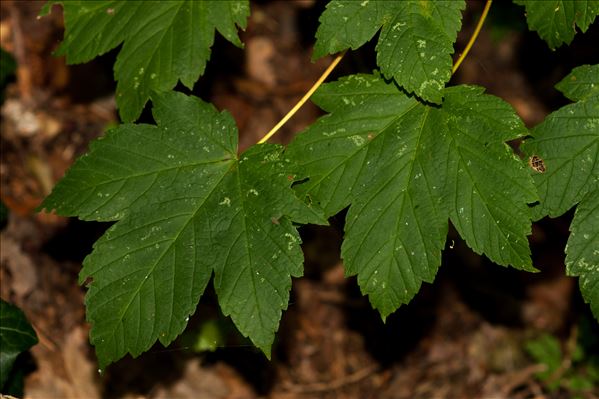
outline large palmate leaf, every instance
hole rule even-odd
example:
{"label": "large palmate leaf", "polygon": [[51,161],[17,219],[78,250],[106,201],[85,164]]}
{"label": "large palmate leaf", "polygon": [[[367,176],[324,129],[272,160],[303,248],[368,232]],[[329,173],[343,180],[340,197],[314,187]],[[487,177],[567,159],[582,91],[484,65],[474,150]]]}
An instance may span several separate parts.
{"label": "large palmate leaf", "polygon": [[559,216],[578,203],[575,216],[570,227],[571,232],[566,252],[567,274],[580,277],[580,287],[586,301],[590,303],[595,317],[599,318],[599,65],[584,65],[576,68],[555,87],[576,103],[567,105],[549,115],[544,121],[532,130],[532,137],[521,147],[530,156],[536,155],[545,161],[545,173],[535,173],[534,179],[540,195],[540,203],[532,210],[537,219],[547,215],[553,217]]}
{"label": "large palmate leaf", "polygon": [[44,203],[44,207],[66,215],[77,215],[86,219],[109,220],[119,219],[94,246],[94,251],[85,260],[80,280],[92,279],[86,299],[88,320],[92,323],[91,340],[96,348],[101,367],[120,358],[128,352],[135,356],[148,349],[158,339],[166,346],[183,330],[213,272],[215,287],[223,313],[231,316],[237,327],[268,355],[282,311],[287,305],[292,276],[301,276],[303,258],[300,247],[300,238],[291,221],[327,223],[296,197],[290,186],[293,181],[289,160],[284,158],[282,147],[268,144],[252,147],[237,158],[237,130],[231,117],[196,98],[177,93],[153,96],[155,125],[122,125],[91,145],[90,153],[78,160]]}
{"label": "large palmate leaf", "polygon": [[152,91],[162,92],[173,88],[178,80],[191,89],[205,68],[214,39],[214,30],[218,30],[225,38],[241,48],[242,44],[237,35],[237,26],[245,28],[249,14],[249,0],[171,0],[167,1],[145,0],[130,1],[114,0],[87,1],[83,0],[49,1],[41,14],[47,14],[52,4],[61,3],[64,9],[65,39],[56,54],[65,56],[69,64],[85,62],[122,44],[114,69],[117,86],[117,102],[122,120],[133,121],[139,116]]}
{"label": "large palmate leaf", "polygon": [[564,44],[570,44],[576,33],[577,26],[584,33],[599,14],[599,0],[513,0],[517,4],[525,6],[527,22],[530,29],[538,32],[539,36],[546,41],[550,48],[554,49]]}
{"label": "large palmate leaf", "polygon": [[371,302],[385,317],[414,296],[423,281],[432,282],[438,268],[447,230],[447,218],[451,220],[470,247],[500,264],[533,271],[526,235],[530,234],[531,222],[527,203],[537,200],[533,184],[522,162],[516,159],[504,141],[527,134],[526,130],[509,105],[494,97],[484,94],[480,88],[462,86],[445,89],[443,106],[436,107],[427,106],[406,95],[393,84],[373,75],[354,75],[324,86],[315,94],[314,101],[329,113],[295,139],[288,148],[288,155],[297,161],[306,181],[296,186],[298,192],[323,208],[328,217],[351,204],[346,221],[346,234],[342,252],[348,274],[357,274],[362,291],[370,296]]}
{"label": "large palmate leaf", "polygon": [[355,49],[367,43],[382,26],[376,49],[378,66],[386,77],[395,79],[398,84],[407,90],[430,102],[440,103],[442,99],[442,89],[451,77],[453,45],[461,24],[461,11],[465,6],[464,0],[366,0],[362,1],[344,0],[333,0],[328,5],[320,20],[314,52],[314,57],[319,57],[350,48]]}

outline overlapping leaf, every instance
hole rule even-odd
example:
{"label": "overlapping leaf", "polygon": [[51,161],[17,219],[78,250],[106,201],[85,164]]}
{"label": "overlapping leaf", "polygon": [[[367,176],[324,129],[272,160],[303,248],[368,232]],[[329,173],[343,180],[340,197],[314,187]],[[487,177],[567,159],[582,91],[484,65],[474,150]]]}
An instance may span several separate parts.
{"label": "overlapping leaf", "polygon": [[327,222],[294,196],[289,160],[283,157],[282,146],[262,145],[250,148],[237,159],[237,130],[229,114],[216,112],[213,107],[196,99],[175,92],[154,97],[154,116],[159,126],[125,125],[115,129],[93,144],[89,154],[78,160],[42,206],[67,215],[78,215],[87,219],[110,220],[119,219],[94,246],[94,251],[85,260],[80,280],[93,279],[86,298],[88,320],[92,323],[91,340],[96,348],[101,367],[120,358],[128,352],[135,356],[148,349],[157,339],[167,345],[183,330],[213,272],[215,287],[223,313],[230,316],[240,330],[268,355],[282,311],[287,305],[292,277],[302,274],[302,256],[299,236],[291,221],[311,223]]}
{"label": "overlapping leaf", "polygon": [[183,0],[158,1],[152,0],[124,1],[120,0],[80,1],[50,1],[41,14],[47,13],[53,3],[63,3],[65,24],[65,39],[58,51],[57,55],[65,55],[69,64],[85,62],[114,48],[123,43],[114,68],[117,85],[117,102],[122,120],[133,121],[139,116],[152,91],[162,92],[173,88],[178,80],[191,89],[204,70],[214,38],[214,29],[218,30],[225,38],[238,46],[242,46],[237,34],[237,26],[245,28],[249,14],[249,4],[247,0],[205,0],[201,1]]}
{"label": "overlapping leaf", "polygon": [[587,194],[578,205],[570,228],[571,232],[568,242],[566,252],[566,270],[568,275],[575,276],[579,276],[579,285],[583,296],[586,302],[590,304],[594,316],[599,320],[599,189],[595,189]]}
{"label": "overlapping leaf", "polygon": [[588,192],[593,190],[599,186],[599,65],[575,68],[557,87],[572,100],[580,100],[575,103],[567,105],[550,114],[543,122],[535,127],[531,132],[533,137],[522,146],[523,151],[530,156],[537,155],[543,160],[546,168],[546,173],[534,173],[534,178],[540,197],[540,204],[534,208],[533,214],[537,220],[547,215],[554,217],[559,216],[574,206]]}
{"label": "overlapping leaf", "polygon": [[537,0],[513,0],[517,4],[525,6],[527,22],[530,29],[538,32],[539,36],[546,41],[550,48],[554,49],[564,44],[570,44],[576,33],[577,26],[582,32],[586,31],[599,13],[599,0],[545,0],[541,1]]}
{"label": "overlapping leaf", "polygon": [[414,296],[423,281],[432,282],[438,268],[447,230],[447,217],[451,220],[465,240],[476,252],[485,254],[498,263],[532,271],[527,238],[531,223],[527,203],[536,201],[534,186],[522,162],[515,158],[504,141],[527,134],[526,130],[509,105],[494,97],[484,94],[480,88],[463,86],[445,89],[442,108],[427,106],[406,95],[393,84],[373,75],[354,75],[324,86],[315,94],[314,101],[329,114],[298,136],[288,149],[288,155],[298,162],[306,181],[296,187],[298,192],[323,208],[328,217],[351,204],[346,221],[346,235],[342,250],[348,274],[357,274],[362,291],[370,296],[371,302],[385,317]]}
{"label": "overlapping leaf", "polygon": [[576,214],[570,228],[572,232],[568,242],[566,262],[568,275],[580,276],[580,286],[586,301],[590,302],[595,316],[599,319],[599,199],[598,195],[599,189],[599,65],[584,65],[575,69],[555,87],[576,103],[567,105],[549,115],[544,121],[532,130],[533,138],[524,143],[523,150],[530,156],[535,155],[543,159],[546,169],[545,173],[533,173],[540,197],[540,203],[533,209],[533,214],[537,219],[547,215],[554,217],[561,215],[578,203]]}
{"label": "overlapping leaf", "polygon": [[555,87],[569,99],[575,101],[580,100],[584,100],[599,96],[599,87],[597,83],[599,80],[599,65],[583,65],[573,69],[573,71],[564,79],[558,83]]}
{"label": "overlapping leaf", "polygon": [[398,84],[407,90],[430,102],[440,103],[442,99],[442,89],[451,77],[453,45],[461,24],[461,11],[466,6],[463,0],[366,0],[362,1],[342,0],[332,0],[321,17],[313,57],[319,57],[350,48],[355,49],[367,42],[382,27],[377,46],[377,62],[381,70],[386,77],[395,79]]}

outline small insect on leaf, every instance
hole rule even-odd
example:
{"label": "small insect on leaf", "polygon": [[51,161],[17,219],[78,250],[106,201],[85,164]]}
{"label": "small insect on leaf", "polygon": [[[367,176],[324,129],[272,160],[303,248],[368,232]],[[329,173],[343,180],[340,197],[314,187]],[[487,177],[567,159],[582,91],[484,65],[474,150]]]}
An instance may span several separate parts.
{"label": "small insect on leaf", "polygon": [[540,173],[545,173],[546,169],[545,163],[544,163],[543,159],[536,155],[532,155],[529,159],[528,163],[531,168],[536,171]]}

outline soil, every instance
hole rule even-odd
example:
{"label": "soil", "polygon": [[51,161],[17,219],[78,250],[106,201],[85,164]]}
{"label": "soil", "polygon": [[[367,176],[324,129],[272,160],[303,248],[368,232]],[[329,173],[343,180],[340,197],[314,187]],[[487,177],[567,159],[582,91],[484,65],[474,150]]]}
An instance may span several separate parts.
{"label": "soil", "polygon": [[[383,321],[361,294],[355,278],[345,278],[340,254],[344,214],[335,216],[328,227],[303,226],[301,230],[306,261],[304,278],[294,280],[289,309],[284,313],[270,362],[235,331],[220,313],[214,292],[207,291],[185,334],[194,335],[206,320],[217,320],[227,333],[217,350],[198,352],[182,338],[166,349],[159,344],[136,359],[127,357],[99,373],[93,350],[88,341],[89,325],[85,322],[84,289],[77,281],[82,261],[109,224],[85,222],[36,211],[37,206],[76,158],[85,152],[91,141],[117,122],[112,66],[119,51],[114,50],[86,64],[67,66],[63,57],[51,56],[64,32],[61,8],[55,5],[50,16],[37,19],[43,1],[4,1],[0,3],[0,46],[14,55],[18,63],[17,78],[5,89],[2,107],[0,180],[2,201],[9,207],[9,218],[1,233],[0,297],[22,308],[37,332],[41,343],[31,348],[23,390],[25,398],[267,398],[280,399],[313,398],[331,399],[376,398],[570,398],[572,393],[563,388],[552,391],[534,376],[543,368],[524,351],[525,341],[548,332],[559,338],[564,348],[583,318],[593,318],[580,297],[575,279],[564,276],[564,252],[572,211],[559,218],[535,223],[531,242],[534,263],[541,273],[529,274],[498,266],[471,251],[454,230],[450,230],[441,268],[433,284],[425,284],[414,300]],[[240,50],[218,36],[208,68],[192,93],[232,113],[239,127],[241,151],[255,143],[299,100],[333,59],[329,56],[311,63],[313,39],[324,0],[253,1],[248,27],[241,35],[246,50]],[[552,87],[576,65],[598,62],[599,27],[597,21],[585,35],[579,34],[571,45],[551,52],[535,33],[526,31],[522,8],[498,1],[473,49],[450,84],[478,84],[512,104],[527,125],[532,126],[567,101]],[[357,51],[348,53],[331,78],[375,69],[374,41]],[[286,143],[323,113],[308,102],[271,141]],[[482,1],[469,1],[456,47],[463,50],[482,9]],[[599,398],[599,390],[581,393],[582,398]],[[152,123],[147,107],[140,120]]]}

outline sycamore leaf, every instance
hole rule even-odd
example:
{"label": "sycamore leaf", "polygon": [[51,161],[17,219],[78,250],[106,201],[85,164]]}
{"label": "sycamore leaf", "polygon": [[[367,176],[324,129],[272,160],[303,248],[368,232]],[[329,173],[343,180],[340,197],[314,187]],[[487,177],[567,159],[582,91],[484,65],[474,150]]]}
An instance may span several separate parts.
{"label": "sycamore leaf", "polygon": [[531,130],[532,138],[523,143],[522,150],[529,156],[539,156],[543,161],[546,169],[545,173],[532,172],[540,197],[540,203],[532,209],[534,218],[539,219],[547,215],[554,217],[560,216],[579,202],[585,194],[599,187],[599,89],[599,65],[577,67],[556,86],[570,98],[579,101],[565,106],[547,116],[543,122]]}
{"label": "sycamore leaf", "polygon": [[568,98],[574,101],[586,99],[599,96],[599,65],[583,65],[573,69],[572,72],[555,86],[562,93]]}
{"label": "sycamore leaf", "polygon": [[578,205],[570,228],[571,232],[566,249],[566,270],[568,275],[575,276],[579,276],[579,283],[582,294],[586,302],[590,304],[592,312],[597,320],[599,320],[599,188],[588,193],[581,201]]}
{"label": "sycamore leaf", "polygon": [[287,154],[297,162],[305,180],[296,186],[298,193],[324,209],[327,217],[350,205],[342,253],[348,275],[357,274],[362,291],[369,295],[372,304],[385,317],[414,296],[423,281],[431,283],[439,266],[447,231],[447,218],[451,220],[470,247],[500,264],[533,271],[526,235],[530,234],[531,224],[527,203],[537,200],[532,181],[522,162],[515,158],[505,141],[528,133],[522,123],[508,104],[482,92],[481,88],[461,86],[444,90],[445,101],[441,107],[427,106],[406,95],[393,84],[373,75],[353,75],[321,87],[314,97],[315,103],[329,113],[297,137],[289,146]]}
{"label": "sycamore leaf", "polygon": [[461,12],[465,7],[464,0],[366,0],[362,1],[344,0],[332,0],[320,18],[320,25],[316,34],[317,39],[314,51],[315,58],[341,51],[349,48],[356,49],[372,38],[377,31],[382,28],[376,48],[378,65],[386,78],[394,78],[397,83],[409,92],[413,92],[424,100],[439,104],[442,99],[442,89],[451,77],[453,45],[461,24]]}
{"label": "sycamore leaf", "polygon": [[[372,38],[380,29],[384,19],[386,7],[381,7],[380,1],[354,1],[332,0],[327,4],[325,11],[321,15],[319,19],[320,24],[316,33],[316,42],[314,47],[313,58],[320,58],[328,54],[336,53],[349,48],[354,50],[360,47]],[[396,2],[389,0],[388,6]]]}
{"label": "sycamore leaf", "polygon": [[4,387],[7,382],[15,361],[19,354],[27,350],[38,342],[38,337],[21,309],[0,299],[0,387],[4,392]]}
{"label": "sycamore leaf", "polygon": [[224,314],[230,315],[242,334],[248,337],[268,355],[283,310],[287,305],[292,276],[301,276],[303,258],[298,234],[291,220],[303,223],[327,223],[324,219],[297,198],[290,186],[293,181],[290,161],[284,158],[282,146],[266,144],[252,147],[237,158],[237,130],[229,113],[218,113],[211,105],[176,92],[153,96],[155,125],[124,125],[113,130],[92,145],[89,153],[75,163],[42,206],[67,215],[76,215],[88,219],[108,220],[119,219],[94,246],[94,251],[85,260],[79,281],[92,280],[86,298],[87,316],[92,325],[91,342],[95,345],[101,368],[129,353],[136,356],[148,349],[158,340],[166,346],[183,330],[213,272],[215,288]]}
{"label": "sycamore leaf", "polygon": [[525,7],[528,25],[531,30],[537,31],[540,37],[547,42],[548,46],[553,50],[565,43],[570,44],[576,33],[576,26],[584,33],[599,14],[599,0],[545,0],[541,1],[537,0],[514,0],[515,3]]}
{"label": "sycamore leaf", "polygon": [[227,40],[241,48],[242,44],[237,35],[237,27],[245,28],[249,14],[249,4],[247,0],[205,0],[201,1],[183,0],[156,1],[152,0],[125,1],[118,0],[82,1],[49,1],[40,14],[47,15],[52,4],[59,3],[63,4],[65,24],[65,38],[56,55],[66,55],[67,63],[72,64],[86,62],[122,44],[114,69],[117,85],[116,98],[122,120],[133,121],[139,116],[152,91],[164,92],[173,88],[179,80],[190,89],[204,71],[214,39],[214,29],[218,30]]}
{"label": "sycamore leaf", "polygon": [[580,286],[584,299],[590,303],[595,317],[599,319],[599,65],[585,65],[576,68],[555,86],[575,103],[567,105],[549,115],[544,121],[532,130],[532,137],[523,144],[522,149],[527,155],[540,157],[544,161],[545,173],[533,172],[540,197],[540,202],[533,210],[533,215],[539,219],[547,215],[554,217],[561,215],[578,203],[576,212],[570,228],[571,232],[566,251],[566,270],[569,275],[580,276]]}

